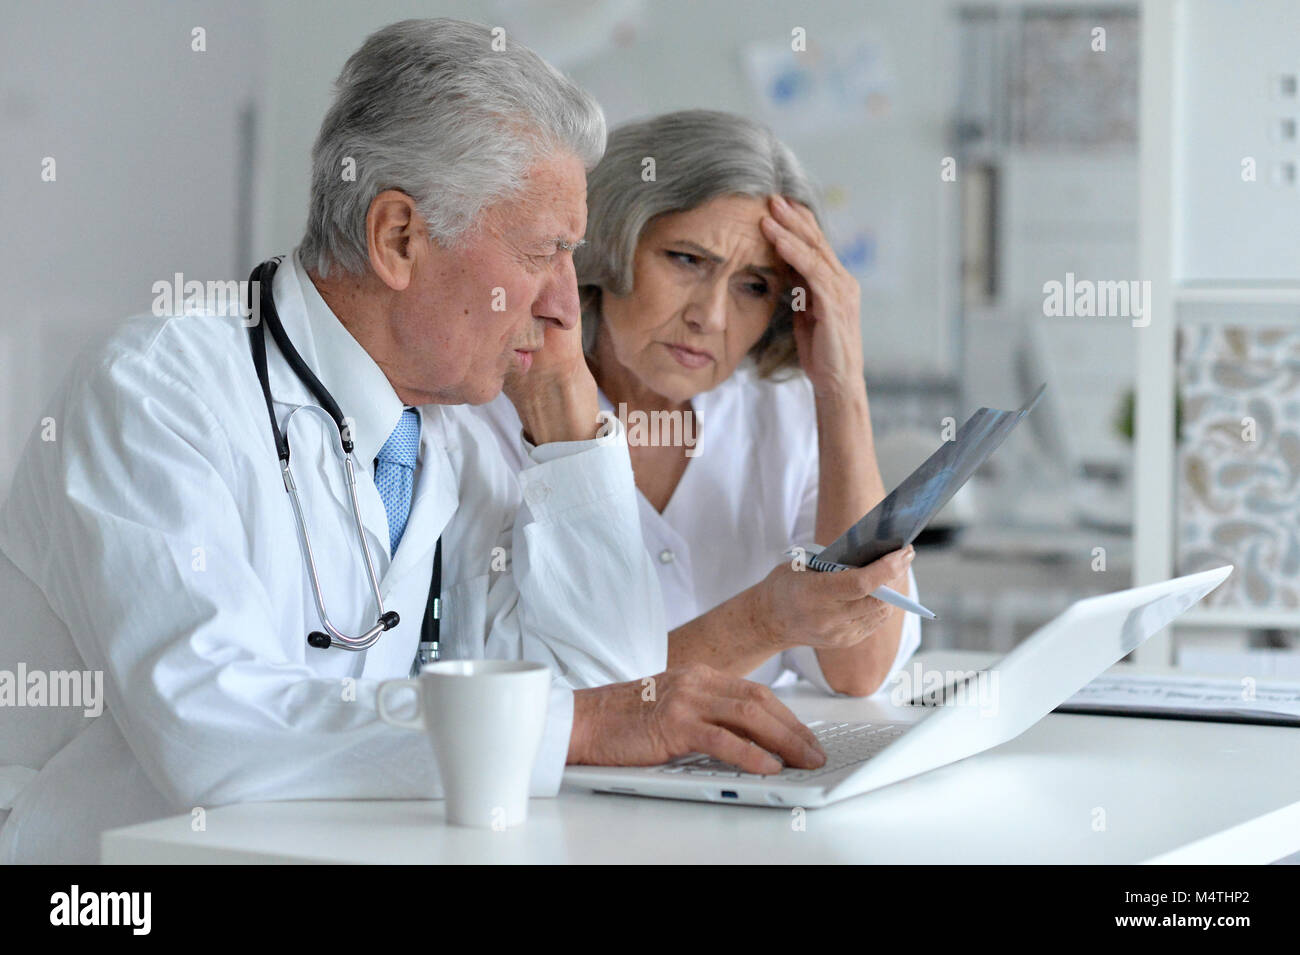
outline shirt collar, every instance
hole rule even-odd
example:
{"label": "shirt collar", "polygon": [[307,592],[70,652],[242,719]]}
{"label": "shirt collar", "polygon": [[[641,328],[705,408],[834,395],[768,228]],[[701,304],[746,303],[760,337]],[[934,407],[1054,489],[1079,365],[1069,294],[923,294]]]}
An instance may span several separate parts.
{"label": "shirt collar", "polygon": [[400,421],[404,406],[384,373],[328,306],[313,283],[296,251],[284,264],[292,269],[304,302],[309,335],[313,342],[316,360],[315,372],[349,421],[356,459],[364,467],[371,467],[376,456]]}

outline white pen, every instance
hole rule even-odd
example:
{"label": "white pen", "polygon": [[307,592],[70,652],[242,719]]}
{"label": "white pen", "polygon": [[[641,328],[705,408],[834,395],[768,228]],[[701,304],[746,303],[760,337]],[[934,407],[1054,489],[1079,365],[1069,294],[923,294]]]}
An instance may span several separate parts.
{"label": "white pen", "polygon": [[882,585],[872,592],[872,596],[886,603],[917,615],[926,619],[938,619],[935,614],[922,605],[886,586]]}
{"label": "white pen", "polygon": [[[915,614],[925,619],[938,619],[934,613],[922,605],[901,594],[889,587],[882,585],[870,594],[883,602]],[[814,557],[820,552],[821,548],[792,548],[786,552],[785,556],[791,558],[798,557],[807,558]],[[826,563],[836,571],[854,569],[846,565]]]}

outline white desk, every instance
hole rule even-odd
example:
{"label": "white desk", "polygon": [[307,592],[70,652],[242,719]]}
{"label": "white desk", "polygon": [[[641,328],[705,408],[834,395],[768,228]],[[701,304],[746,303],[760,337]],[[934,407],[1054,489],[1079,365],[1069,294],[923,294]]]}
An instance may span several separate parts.
{"label": "white desk", "polygon": [[[1273,727],[1051,714],[1017,739],[977,756],[849,801],[806,813],[804,832],[793,829],[791,811],[603,795],[565,789],[557,799],[534,799],[526,826],[505,832],[444,826],[441,801],[294,802],[235,805],[207,811],[205,832],[193,832],[189,814],[111,831],[102,838],[104,863],[344,862],[353,863],[1124,863],[1143,862],[1267,863],[1300,850],[1300,729]],[[811,690],[795,689],[782,694],[801,718],[889,718],[889,703],[827,698]],[[927,665],[947,669],[986,663],[988,654],[942,652],[924,655]]]}

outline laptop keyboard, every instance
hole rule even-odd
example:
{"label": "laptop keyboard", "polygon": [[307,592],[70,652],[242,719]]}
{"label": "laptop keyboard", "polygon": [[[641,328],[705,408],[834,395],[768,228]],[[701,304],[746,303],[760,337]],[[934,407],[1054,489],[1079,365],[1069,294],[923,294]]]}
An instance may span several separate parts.
{"label": "laptop keyboard", "polygon": [[735,766],[702,754],[691,754],[681,757],[655,769],[659,774],[673,775],[753,779],[804,780],[827,774],[873,757],[909,729],[912,725],[886,724],[858,722],[811,723],[810,726],[828,756],[825,765],[812,770],[786,769],[775,776],[764,776],[744,772]]}

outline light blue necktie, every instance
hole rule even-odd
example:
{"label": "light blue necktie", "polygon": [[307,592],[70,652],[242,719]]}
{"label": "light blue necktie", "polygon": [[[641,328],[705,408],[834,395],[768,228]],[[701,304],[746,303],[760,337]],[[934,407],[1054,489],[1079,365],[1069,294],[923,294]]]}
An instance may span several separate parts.
{"label": "light blue necktie", "polygon": [[414,409],[406,408],[397,426],[379,452],[375,462],[375,481],[388,517],[390,536],[390,554],[395,554],[401,541],[409,519],[412,502],[414,475],[420,440],[420,417]]}

